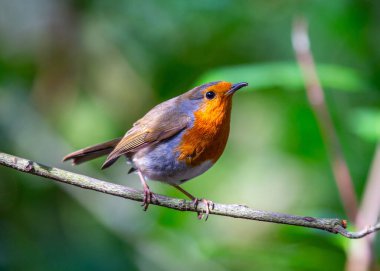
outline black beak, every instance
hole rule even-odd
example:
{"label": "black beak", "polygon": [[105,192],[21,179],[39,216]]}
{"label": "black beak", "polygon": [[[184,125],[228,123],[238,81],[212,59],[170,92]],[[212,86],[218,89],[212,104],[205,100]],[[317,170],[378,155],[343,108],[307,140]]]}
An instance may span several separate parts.
{"label": "black beak", "polygon": [[226,96],[227,94],[228,96],[233,94],[238,90],[241,88],[248,86],[248,83],[244,82],[240,82],[242,83],[237,83],[232,85],[232,86],[228,92],[226,92]]}

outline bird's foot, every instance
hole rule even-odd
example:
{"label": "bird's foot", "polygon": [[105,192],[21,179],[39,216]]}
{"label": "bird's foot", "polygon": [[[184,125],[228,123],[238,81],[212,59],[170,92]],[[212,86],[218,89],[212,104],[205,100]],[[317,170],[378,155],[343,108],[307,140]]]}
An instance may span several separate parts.
{"label": "bird's foot", "polygon": [[203,210],[197,212],[198,216],[196,217],[201,220],[205,215],[205,220],[206,222],[209,216],[210,210],[213,210],[215,205],[214,204],[213,202],[209,200],[203,199],[194,198],[193,201],[192,201],[196,210],[198,209],[198,205],[200,201],[201,202],[205,205],[205,209],[201,209]]}
{"label": "bird's foot", "polygon": [[151,192],[148,186],[144,186],[144,193],[143,202],[141,206],[143,206],[143,210],[146,211],[148,209],[149,205],[152,201],[152,199],[155,199],[155,195]]}

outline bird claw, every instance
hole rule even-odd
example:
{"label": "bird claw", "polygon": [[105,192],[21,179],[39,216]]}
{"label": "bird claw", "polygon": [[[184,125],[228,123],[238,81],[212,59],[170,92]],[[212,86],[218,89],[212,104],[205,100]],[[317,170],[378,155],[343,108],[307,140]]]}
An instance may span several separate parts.
{"label": "bird claw", "polygon": [[211,202],[210,200],[194,198],[193,201],[194,206],[196,210],[198,209],[198,205],[200,201],[201,202],[205,204],[206,208],[201,210],[202,211],[197,211],[197,215],[198,214],[197,216],[199,220],[203,219],[203,218],[205,214],[205,220],[206,222],[209,216],[210,210],[213,210],[215,206],[215,205],[212,200]]}
{"label": "bird claw", "polygon": [[143,203],[140,205],[143,206],[143,210],[146,211],[148,209],[149,205],[152,201],[152,199],[155,199],[155,195],[151,192],[148,186],[146,187],[144,187],[144,192]]}

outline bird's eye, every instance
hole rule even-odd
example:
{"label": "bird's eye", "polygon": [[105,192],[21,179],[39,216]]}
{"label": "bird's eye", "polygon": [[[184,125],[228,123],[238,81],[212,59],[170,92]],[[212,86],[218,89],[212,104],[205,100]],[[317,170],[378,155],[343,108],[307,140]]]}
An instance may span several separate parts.
{"label": "bird's eye", "polygon": [[215,96],[215,92],[211,91],[210,91],[206,93],[205,96],[206,98],[210,100],[214,98]]}

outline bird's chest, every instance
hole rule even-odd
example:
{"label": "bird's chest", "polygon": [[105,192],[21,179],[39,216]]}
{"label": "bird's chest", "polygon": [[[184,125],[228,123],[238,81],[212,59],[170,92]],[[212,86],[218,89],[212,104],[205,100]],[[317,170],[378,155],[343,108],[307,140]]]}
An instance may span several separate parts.
{"label": "bird's chest", "polygon": [[185,162],[189,165],[196,166],[201,164],[205,161],[212,161],[214,164],[219,158],[223,152],[227,142],[229,134],[229,118],[222,118],[218,120],[210,121],[196,120],[192,128],[188,129],[184,134],[180,143],[176,150],[179,152],[179,160]]}

